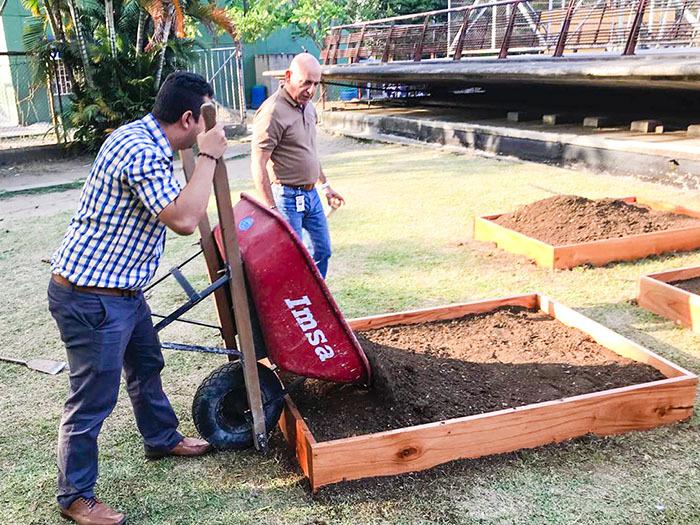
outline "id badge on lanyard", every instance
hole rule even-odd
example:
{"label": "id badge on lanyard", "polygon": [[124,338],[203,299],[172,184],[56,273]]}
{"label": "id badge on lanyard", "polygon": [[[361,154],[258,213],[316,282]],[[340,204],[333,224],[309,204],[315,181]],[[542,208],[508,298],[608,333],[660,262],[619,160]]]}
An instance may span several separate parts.
{"label": "id badge on lanyard", "polygon": [[301,212],[305,211],[305,200],[304,195],[299,195],[295,197],[296,209],[297,212]]}

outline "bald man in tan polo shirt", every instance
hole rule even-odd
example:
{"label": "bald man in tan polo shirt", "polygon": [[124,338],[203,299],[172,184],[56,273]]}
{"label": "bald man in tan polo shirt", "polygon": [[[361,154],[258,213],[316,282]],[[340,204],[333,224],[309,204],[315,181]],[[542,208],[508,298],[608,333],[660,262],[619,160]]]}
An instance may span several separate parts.
{"label": "bald man in tan polo shirt", "polygon": [[256,188],[264,203],[281,214],[307,246],[321,274],[325,278],[331,253],[330,239],[325,213],[315,186],[319,181],[329,205],[336,208],[344,203],[343,197],[331,188],[321,168],[316,147],[316,131],[317,115],[311,101],[321,79],[321,67],[314,56],[304,52],[294,58],[285,74],[285,84],[264,102],[256,113],[253,125],[252,152],[252,173]]}

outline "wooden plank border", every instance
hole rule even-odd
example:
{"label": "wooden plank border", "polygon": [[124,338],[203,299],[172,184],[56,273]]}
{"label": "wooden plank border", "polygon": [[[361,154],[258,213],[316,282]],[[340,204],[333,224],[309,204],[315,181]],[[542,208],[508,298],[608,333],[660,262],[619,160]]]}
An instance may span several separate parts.
{"label": "wooden plank border", "polygon": [[559,442],[586,434],[612,435],[635,430],[644,430],[686,419],[692,415],[697,383],[695,375],[575,311],[539,294],[529,294],[488,301],[481,301],[350,320],[348,324],[356,330],[455,318],[471,313],[481,313],[502,306],[523,306],[541,310],[565,324],[579,329],[592,336],[598,343],[623,356],[654,366],[667,377],[663,380],[427,424],[318,443],[289,396],[280,426],[285,437],[294,448],[302,470],[309,479],[312,491],[331,483],[368,477],[392,475],[422,470],[454,460],[508,452]]}
{"label": "wooden plank border", "polygon": [[[548,268],[566,269],[585,264],[599,266],[615,261],[628,261],[669,252],[694,250],[700,248],[700,226],[675,229],[602,240],[564,245],[551,245],[497,224],[493,220],[504,214],[475,217],[473,237],[476,241],[495,242],[498,247],[507,251],[525,256],[535,261],[537,265]],[[657,211],[682,214],[700,219],[700,211],[662,202],[628,197],[621,200],[630,203],[636,203],[645,205]]]}
{"label": "wooden plank border", "polygon": [[700,277],[700,266],[695,266],[640,276],[638,284],[637,301],[639,306],[688,328],[700,334],[700,295],[689,292],[679,287],[668,284],[674,281],[679,281]]}

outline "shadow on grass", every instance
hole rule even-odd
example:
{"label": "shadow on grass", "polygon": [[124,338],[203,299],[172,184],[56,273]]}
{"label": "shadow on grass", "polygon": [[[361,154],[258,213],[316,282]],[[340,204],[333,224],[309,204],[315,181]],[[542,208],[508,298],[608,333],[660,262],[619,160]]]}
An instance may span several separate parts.
{"label": "shadow on grass", "polygon": [[[464,494],[477,484],[486,483],[483,490],[493,490],[500,476],[512,480],[515,471],[526,471],[536,476],[540,475],[545,478],[555,472],[574,480],[581,475],[581,471],[587,464],[603,462],[613,468],[625,469],[627,463],[634,464],[648,461],[647,449],[656,450],[671,439],[680,442],[691,441],[697,437],[697,423],[687,421],[668,427],[658,428],[650,431],[607,437],[590,434],[562,442],[474,459],[462,459],[436,466],[424,471],[343,482],[323,487],[311,497],[317,502],[331,504],[349,500],[355,502],[381,502],[391,500],[415,505],[417,494],[425,496],[424,505],[431,506],[430,494],[439,499],[446,497],[444,490],[454,489]],[[308,480],[304,479],[297,483],[306,490],[310,490]],[[288,462],[294,461],[290,454]]]}
{"label": "shadow on grass", "polygon": [[[666,358],[696,374],[700,373],[700,357],[697,356],[698,350],[693,348],[695,355],[687,349],[675,347],[655,337],[649,333],[661,330],[680,329],[673,322],[653,314],[637,306],[630,301],[625,301],[614,303],[601,303],[575,309],[580,313],[615,331],[648,349]],[[609,319],[629,319],[631,316],[630,322],[616,323],[610,323]],[[644,329],[637,328],[634,323],[645,324]]]}

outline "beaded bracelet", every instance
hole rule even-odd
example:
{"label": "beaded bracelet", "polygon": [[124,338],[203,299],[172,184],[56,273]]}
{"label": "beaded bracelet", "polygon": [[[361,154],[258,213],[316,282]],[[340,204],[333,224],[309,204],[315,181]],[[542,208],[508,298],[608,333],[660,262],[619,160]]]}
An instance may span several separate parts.
{"label": "beaded bracelet", "polygon": [[199,152],[198,155],[198,156],[202,156],[208,158],[212,160],[217,161],[218,159],[211,155],[207,153],[203,152]]}

